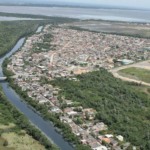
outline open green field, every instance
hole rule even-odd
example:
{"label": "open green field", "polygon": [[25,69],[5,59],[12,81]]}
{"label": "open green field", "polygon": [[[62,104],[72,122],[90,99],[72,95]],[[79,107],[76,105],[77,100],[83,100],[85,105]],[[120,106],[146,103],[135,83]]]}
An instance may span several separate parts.
{"label": "open green field", "polygon": [[25,116],[20,112],[12,105],[8,102],[0,87],[0,150],[57,150],[59,149],[40,132],[35,126],[31,125],[31,124]]}
{"label": "open green field", "polygon": [[35,149],[38,150],[45,150],[45,147],[39,143],[39,142],[35,140],[30,136],[25,132],[27,131],[22,130],[14,123],[15,121],[14,119],[7,108],[2,104],[0,104],[0,137],[0,150],[21,150],[23,148],[25,150]]}
{"label": "open green field", "polygon": [[[3,133],[0,138],[0,150],[19,150],[23,149],[24,150],[29,150],[31,149],[36,150],[34,149],[39,150],[45,150],[45,147],[42,145],[37,141],[32,138],[32,137],[25,133],[25,131],[21,131],[19,132],[18,130],[18,133],[12,132],[14,131],[8,131],[10,132]],[[11,130],[11,128],[8,129]],[[7,143],[6,145],[4,144]]]}
{"label": "open green field", "polygon": [[143,68],[129,67],[131,68],[127,68],[119,71],[120,74],[124,76],[128,76],[127,77],[139,80],[149,83],[150,83],[150,70],[142,69]]}
{"label": "open green field", "polygon": [[42,145],[37,141],[32,138],[33,137],[29,135],[25,132],[27,131],[22,130],[15,124],[15,120],[12,115],[9,111],[9,110],[5,105],[0,103],[0,150],[22,150],[20,149],[27,150],[32,150],[30,149],[37,150],[45,150],[45,147]]}
{"label": "open green field", "polygon": [[31,150],[29,149],[38,150],[45,150],[44,145],[43,147],[40,143],[39,145],[39,142],[35,140],[30,136],[23,131],[18,132],[20,133],[11,132],[2,134],[2,137],[8,141],[9,145],[7,147],[9,148],[14,147],[15,149],[16,150],[22,150],[20,149],[27,150]]}

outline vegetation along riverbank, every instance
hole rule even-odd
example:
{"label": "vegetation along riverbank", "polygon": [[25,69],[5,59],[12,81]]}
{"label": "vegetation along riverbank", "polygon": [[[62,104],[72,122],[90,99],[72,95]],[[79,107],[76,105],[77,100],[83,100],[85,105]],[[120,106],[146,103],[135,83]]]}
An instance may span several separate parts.
{"label": "vegetation along riverbank", "polygon": [[3,150],[19,150],[22,148],[27,149],[50,150],[57,150],[58,148],[47,139],[35,126],[31,125],[25,116],[21,113],[13,106],[10,104],[3,93],[1,87],[0,89],[0,149]]}

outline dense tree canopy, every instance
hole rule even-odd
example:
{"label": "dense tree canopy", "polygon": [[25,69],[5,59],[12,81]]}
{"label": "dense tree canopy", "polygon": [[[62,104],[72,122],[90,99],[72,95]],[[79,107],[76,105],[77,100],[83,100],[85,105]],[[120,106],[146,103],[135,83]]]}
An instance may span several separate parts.
{"label": "dense tree canopy", "polygon": [[36,30],[39,24],[37,23],[39,22],[33,21],[12,21],[11,23],[9,22],[0,22],[0,55],[3,55],[4,54],[11,49],[14,44],[16,43],[19,38],[27,34],[31,33]]}
{"label": "dense tree canopy", "polygon": [[141,92],[138,92],[129,86],[129,85],[122,81],[113,77],[110,73],[103,69],[98,70],[100,71],[91,72],[86,74],[78,75],[77,77],[80,81],[75,81],[63,78],[58,78],[51,82],[53,85],[58,86],[62,89],[60,93],[61,96],[65,96],[68,99],[79,102],[85,107],[89,107],[93,108],[97,110],[97,118],[105,123],[109,126],[110,130],[114,131],[116,134],[120,134],[124,136],[126,140],[131,142],[133,144],[140,147],[140,149],[147,149],[147,147],[150,147],[149,143],[150,125],[150,98],[145,94]]}

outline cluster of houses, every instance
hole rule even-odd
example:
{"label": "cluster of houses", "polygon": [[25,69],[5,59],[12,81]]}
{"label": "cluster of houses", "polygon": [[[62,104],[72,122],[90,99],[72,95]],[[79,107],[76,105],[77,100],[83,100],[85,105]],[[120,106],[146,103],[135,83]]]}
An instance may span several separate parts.
{"label": "cluster of houses", "polygon": [[[23,62],[27,64],[30,63],[30,66],[27,66],[25,72],[37,72],[38,76],[41,74],[49,78],[60,77],[70,77],[75,75],[73,74],[80,74],[95,70],[101,67],[106,69],[110,69],[117,65],[124,65],[132,63],[136,61],[148,59],[150,58],[150,40],[148,39],[137,38],[122,36],[114,35],[99,33],[95,33],[84,31],[78,31],[70,29],[65,29],[62,27],[52,27],[48,25],[44,29],[42,33],[36,34],[32,36],[27,39],[22,51],[12,58],[12,63],[17,64],[17,71],[23,72],[21,69]],[[49,44],[52,46],[55,46],[55,50],[50,46],[49,51],[44,51],[44,49],[38,46],[41,44],[41,46],[48,41],[44,39],[45,35],[49,35],[50,33],[53,39]]]}
{"label": "cluster of houses", "polygon": [[131,62],[142,60],[150,58],[150,40],[148,39],[137,38],[124,36],[112,35],[110,34],[96,33],[85,31],[80,31],[69,29],[64,28],[61,26],[62,27],[54,28],[52,31],[53,37],[53,41],[52,43],[56,45],[56,49],[57,49],[53,63],[54,66],[59,65],[66,67],[73,70],[81,69],[80,66],[82,66],[83,70],[92,70],[96,66],[104,67],[104,68],[108,69],[113,68],[115,64],[113,60],[121,60],[125,59],[130,61]]}
{"label": "cluster of houses", "polygon": [[[121,150],[120,143],[123,142],[124,142],[124,140],[123,136],[119,135],[120,136],[115,136],[112,134],[107,134],[108,130],[108,126],[102,122],[99,122],[99,121],[95,119],[96,112],[94,109],[90,108],[84,108],[81,106],[74,106],[74,103],[71,101],[67,100],[63,100],[63,104],[65,104],[65,108],[62,109],[63,113],[63,115],[59,117],[61,121],[68,124],[71,128],[73,133],[80,138],[82,143],[88,145],[94,150],[106,150],[110,149]],[[59,114],[59,110],[58,110],[54,112]]]}
{"label": "cluster of houses", "polygon": [[[121,150],[121,145],[126,149],[130,144],[125,142],[123,136],[119,135],[108,134],[109,132],[107,125],[95,119],[96,111],[91,108],[83,108],[80,104],[76,105],[70,100],[63,99],[63,103],[58,100],[58,94],[60,89],[56,88],[46,82],[56,77],[67,77],[76,80],[76,78],[74,78],[74,74],[79,74],[95,70],[97,66],[103,67],[108,69],[114,66],[113,59],[117,59],[117,64],[119,61],[127,63],[131,63],[140,59],[139,53],[145,58],[149,57],[149,50],[150,44],[148,39],[143,39],[113,35],[98,33],[93,33],[85,31],[78,31],[70,29],[65,29],[61,27],[55,27],[51,28],[48,24],[41,33],[37,33],[28,38],[25,43],[21,50],[16,53],[11,57],[11,61],[8,66],[8,70],[10,70],[15,74],[13,78],[16,84],[20,86],[23,91],[27,91],[29,97],[38,102],[42,104],[49,104],[49,113],[60,113],[60,121],[68,124],[71,128],[73,133],[80,138],[81,142],[90,146],[94,150],[106,150],[108,149]],[[49,45],[56,45],[55,50],[44,51],[41,48],[41,52],[36,52],[35,50],[39,44],[36,43],[43,43],[48,40],[44,39],[50,34],[52,34],[53,40]],[[130,61],[128,57],[125,57],[128,55],[130,56]],[[141,53],[143,47],[145,48]]]}

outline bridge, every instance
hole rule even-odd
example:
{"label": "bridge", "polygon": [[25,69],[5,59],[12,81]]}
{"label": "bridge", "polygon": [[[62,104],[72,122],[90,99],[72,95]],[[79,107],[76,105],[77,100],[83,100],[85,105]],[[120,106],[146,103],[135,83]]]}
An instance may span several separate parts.
{"label": "bridge", "polygon": [[7,79],[7,77],[0,77],[0,81],[3,81]]}

